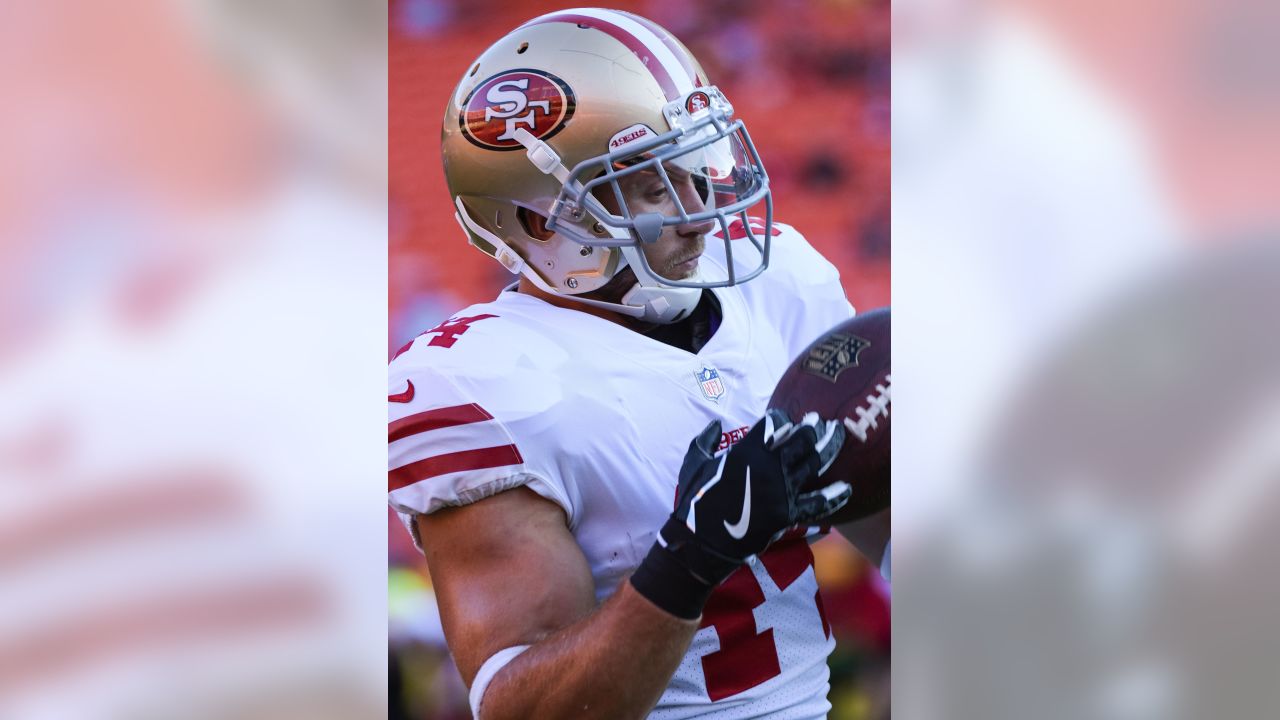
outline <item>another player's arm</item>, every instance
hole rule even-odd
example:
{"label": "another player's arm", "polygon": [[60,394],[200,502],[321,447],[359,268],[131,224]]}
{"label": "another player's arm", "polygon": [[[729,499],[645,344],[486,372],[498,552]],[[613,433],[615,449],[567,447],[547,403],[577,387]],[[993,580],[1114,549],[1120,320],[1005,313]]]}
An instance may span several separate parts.
{"label": "another player's arm", "polygon": [[417,519],[419,533],[437,594],[446,635],[456,663],[469,687],[485,661],[503,648],[531,645],[493,677],[483,698],[481,720],[512,718],[642,718],[653,708],[680,662],[699,624],[694,620],[682,620],[658,608],[626,583],[607,601],[595,610],[592,580],[586,559],[567,528],[563,509],[523,487],[463,507],[443,510]]}

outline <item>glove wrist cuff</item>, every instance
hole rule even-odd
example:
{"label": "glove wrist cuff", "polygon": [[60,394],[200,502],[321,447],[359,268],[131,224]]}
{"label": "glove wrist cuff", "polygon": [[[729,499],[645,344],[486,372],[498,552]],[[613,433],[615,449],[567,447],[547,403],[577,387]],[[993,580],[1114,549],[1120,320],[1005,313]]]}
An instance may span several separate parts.
{"label": "glove wrist cuff", "polygon": [[689,572],[669,550],[655,543],[630,579],[631,584],[638,592],[663,610],[679,618],[693,620],[699,617],[714,588]]}
{"label": "glove wrist cuff", "polygon": [[693,619],[699,615],[712,591],[741,566],[742,562],[722,555],[701,545],[683,522],[673,517],[665,524],[660,533],[661,541],[654,544],[631,579],[633,586],[643,595],[660,607],[678,617]]}

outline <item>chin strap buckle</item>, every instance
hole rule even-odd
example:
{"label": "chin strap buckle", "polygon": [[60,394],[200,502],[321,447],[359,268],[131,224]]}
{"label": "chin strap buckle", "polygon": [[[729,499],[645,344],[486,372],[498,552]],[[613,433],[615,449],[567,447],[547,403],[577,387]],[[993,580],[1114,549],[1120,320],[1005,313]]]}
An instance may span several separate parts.
{"label": "chin strap buckle", "polygon": [[563,184],[567,184],[569,177],[568,169],[563,166],[560,156],[543,141],[536,138],[524,128],[517,128],[514,133],[514,139],[526,148],[526,154],[531,163],[542,173],[551,175]]}

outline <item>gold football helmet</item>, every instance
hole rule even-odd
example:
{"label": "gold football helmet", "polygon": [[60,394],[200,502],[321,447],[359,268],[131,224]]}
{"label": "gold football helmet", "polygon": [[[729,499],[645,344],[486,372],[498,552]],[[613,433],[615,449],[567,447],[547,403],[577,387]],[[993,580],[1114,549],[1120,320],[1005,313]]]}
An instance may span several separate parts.
{"label": "gold football helmet", "polygon": [[[531,20],[503,37],[470,65],[450,101],[443,121],[442,150],[445,173],[460,224],[473,245],[546,291],[652,322],[675,322],[695,307],[703,288],[727,286],[752,279],[767,267],[772,233],[772,206],[768,177],[748,133],[724,95],[710,83],[691,53],[667,31],[647,19],[619,11],[588,8],[557,11]],[[701,266],[692,276],[677,280],[660,277],[650,266],[641,248],[659,238],[665,226],[713,222],[719,226],[718,239],[724,243],[725,268]],[[673,200],[674,213],[633,212],[618,182],[639,171],[657,175]],[[617,304],[581,297],[599,288],[629,265],[639,281]],[[530,232],[528,213],[541,214],[552,237],[540,240]],[[673,188],[673,176],[696,187],[695,204]],[[748,208],[764,203],[764,228],[747,220]],[[730,237],[746,238],[755,248],[741,248],[736,262]]]}

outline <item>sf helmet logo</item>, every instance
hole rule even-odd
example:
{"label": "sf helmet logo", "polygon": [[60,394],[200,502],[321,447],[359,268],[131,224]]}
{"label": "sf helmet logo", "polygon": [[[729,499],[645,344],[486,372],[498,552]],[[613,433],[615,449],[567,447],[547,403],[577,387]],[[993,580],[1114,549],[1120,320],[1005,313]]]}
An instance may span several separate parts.
{"label": "sf helmet logo", "polygon": [[464,135],[471,143],[483,148],[502,151],[524,149],[515,139],[516,129],[524,128],[536,138],[546,140],[560,131],[572,116],[577,102],[572,90],[560,79],[548,73],[531,69],[520,69],[497,74],[480,83],[466,98],[459,122]]}

